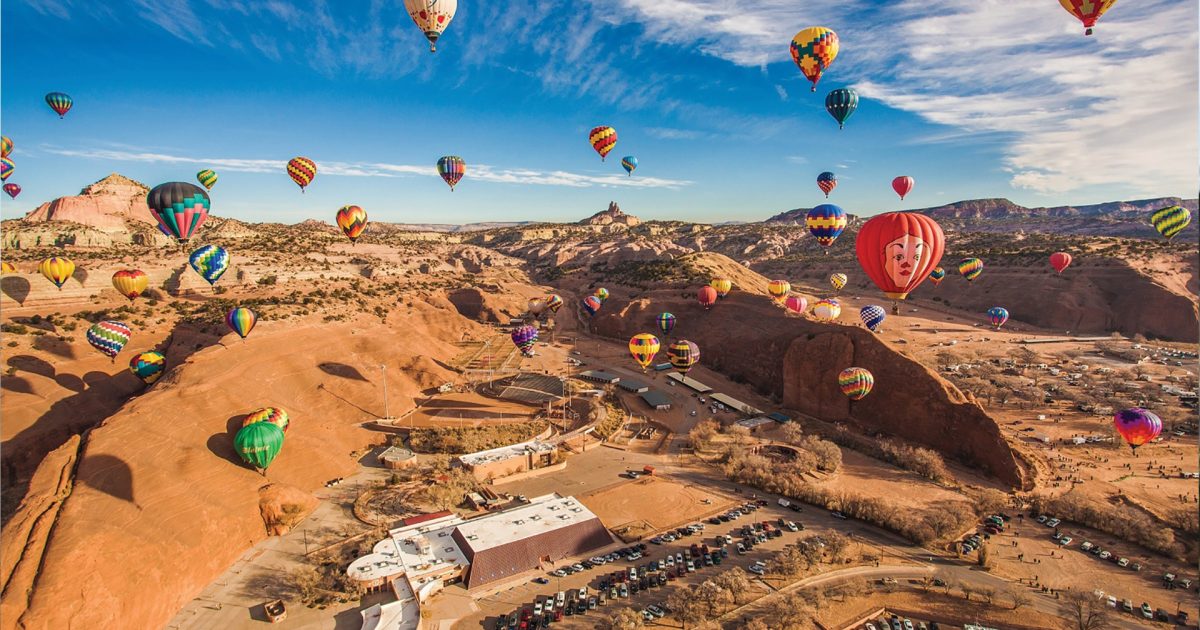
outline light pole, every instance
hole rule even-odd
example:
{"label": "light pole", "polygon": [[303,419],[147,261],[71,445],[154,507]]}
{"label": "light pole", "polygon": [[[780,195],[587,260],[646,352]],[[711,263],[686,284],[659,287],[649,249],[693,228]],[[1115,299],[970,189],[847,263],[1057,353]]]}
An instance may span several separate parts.
{"label": "light pole", "polygon": [[391,420],[390,412],[389,412],[387,395],[386,384],[386,364],[381,364],[380,367],[383,377],[382,384],[383,382],[383,393],[385,409],[385,415],[384,420]]}

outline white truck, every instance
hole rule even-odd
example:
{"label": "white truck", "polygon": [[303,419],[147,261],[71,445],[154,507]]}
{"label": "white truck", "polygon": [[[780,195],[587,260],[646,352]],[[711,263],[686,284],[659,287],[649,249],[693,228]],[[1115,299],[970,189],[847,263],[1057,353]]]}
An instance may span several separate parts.
{"label": "white truck", "polygon": [[790,502],[785,499],[781,498],[776,502],[782,507],[788,507],[790,506]]}

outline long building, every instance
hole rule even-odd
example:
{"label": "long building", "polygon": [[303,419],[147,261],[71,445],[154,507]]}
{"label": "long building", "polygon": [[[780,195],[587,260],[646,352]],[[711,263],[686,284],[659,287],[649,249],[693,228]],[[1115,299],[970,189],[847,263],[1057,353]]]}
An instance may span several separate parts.
{"label": "long building", "polygon": [[675,382],[680,383],[697,392],[702,394],[707,393],[712,391],[712,388],[696,380],[678,373],[671,373],[666,376]]}
{"label": "long building", "polygon": [[475,478],[482,481],[501,478],[526,471],[544,467],[554,463],[554,452],[558,449],[555,444],[534,439],[530,441],[496,448],[460,456],[459,461],[464,468],[472,473]]}

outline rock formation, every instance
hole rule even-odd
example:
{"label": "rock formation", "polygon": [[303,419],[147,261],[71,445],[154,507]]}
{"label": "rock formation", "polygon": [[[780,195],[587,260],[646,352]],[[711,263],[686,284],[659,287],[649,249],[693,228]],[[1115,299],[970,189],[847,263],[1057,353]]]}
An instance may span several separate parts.
{"label": "rock formation", "polygon": [[42,204],[24,217],[23,221],[28,223],[47,222],[71,222],[106,232],[127,232],[126,221],[130,220],[153,225],[154,220],[144,199],[150,187],[115,173],[114,173],[82,189],[78,196],[64,197]]}
{"label": "rock formation", "polygon": [[640,224],[641,222],[637,217],[623,213],[615,201],[610,201],[608,209],[597,213],[579,223],[585,225],[607,226],[612,225],[623,225],[627,227],[632,227]]}

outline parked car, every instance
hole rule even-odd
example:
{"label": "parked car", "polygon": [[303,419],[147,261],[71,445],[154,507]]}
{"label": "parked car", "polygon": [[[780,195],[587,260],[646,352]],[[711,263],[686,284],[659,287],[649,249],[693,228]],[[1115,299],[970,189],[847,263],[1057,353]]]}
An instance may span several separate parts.
{"label": "parked car", "polygon": [[1044,515],[1040,515],[1036,518],[1036,522],[1044,524],[1048,521],[1048,517]]}
{"label": "parked car", "polygon": [[539,577],[533,579],[534,582],[539,584],[544,585],[549,583],[549,581],[546,577],[539,576]]}
{"label": "parked car", "polygon": [[1114,596],[1111,595],[1106,598],[1106,602],[1108,606],[1115,609],[1118,605],[1118,599]]}
{"label": "parked car", "polygon": [[1080,549],[1084,551],[1090,551],[1093,547],[1092,543],[1088,542],[1089,541],[1085,541],[1080,545]]}
{"label": "parked car", "polygon": [[1123,568],[1128,566],[1129,562],[1127,558],[1122,557],[1117,560],[1117,565]]}
{"label": "parked car", "polygon": [[1121,608],[1126,612],[1132,613],[1133,609],[1133,605],[1130,599],[1124,599],[1121,604]]}
{"label": "parked car", "polygon": [[846,520],[848,517],[839,511],[831,511],[830,515],[836,518],[841,519]]}
{"label": "parked car", "polygon": [[753,565],[748,568],[748,571],[757,575],[761,576],[765,574],[765,569],[762,567],[757,565]]}
{"label": "parked car", "polygon": [[1063,536],[1058,540],[1058,544],[1065,546],[1069,545],[1074,540],[1068,536]]}
{"label": "parked car", "polygon": [[1061,523],[1060,519],[1053,518],[1046,521],[1045,524],[1048,527],[1057,527]]}
{"label": "parked car", "polygon": [[1141,614],[1143,618],[1148,619],[1154,619],[1153,610],[1147,602],[1143,602],[1140,608]]}
{"label": "parked car", "polygon": [[1107,551],[1101,551],[1098,556],[1100,559],[1107,560],[1113,557],[1111,553]]}

